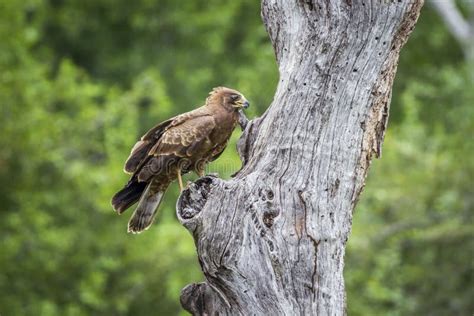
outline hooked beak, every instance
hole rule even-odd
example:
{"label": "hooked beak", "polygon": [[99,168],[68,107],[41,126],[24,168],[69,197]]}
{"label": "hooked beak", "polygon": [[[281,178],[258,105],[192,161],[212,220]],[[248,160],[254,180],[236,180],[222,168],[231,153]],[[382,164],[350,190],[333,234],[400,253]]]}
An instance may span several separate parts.
{"label": "hooked beak", "polygon": [[250,103],[246,100],[242,103],[242,107],[245,109],[247,109],[250,105]]}

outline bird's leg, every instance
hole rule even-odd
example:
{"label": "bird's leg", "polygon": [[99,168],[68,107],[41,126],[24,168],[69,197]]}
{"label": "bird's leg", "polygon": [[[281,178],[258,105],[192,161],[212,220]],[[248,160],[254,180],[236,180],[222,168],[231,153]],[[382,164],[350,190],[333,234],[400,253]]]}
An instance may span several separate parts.
{"label": "bird's leg", "polygon": [[199,177],[204,177],[205,173],[204,169],[200,169],[196,171],[198,172],[197,173]]}
{"label": "bird's leg", "polygon": [[178,183],[179,181],[180,192],[184,191],[183,190],[183,181],[181,175],[181,169],[177,169]]}
{"label": "bird's leg", "polygon": [[205,163],[204,161],[200,161],[196,164],[195,171],[199,177],[204,177],[205,173]]}
{"label": "bird's leg", "polygon": [[186,187],[184,188],[188,189],[193,183],[192,182],[188,180],[186,184]]}

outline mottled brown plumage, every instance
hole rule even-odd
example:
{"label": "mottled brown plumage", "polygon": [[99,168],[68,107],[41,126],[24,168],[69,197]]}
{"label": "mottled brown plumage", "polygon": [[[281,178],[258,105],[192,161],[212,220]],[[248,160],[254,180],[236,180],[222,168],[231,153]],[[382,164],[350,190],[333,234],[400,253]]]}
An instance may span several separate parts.
{"label": "mottled brown plumage", "polygon": [[243,107],[248,107],[248,102],[242,94],[235,90],[223,87],[213,88],[206,101],[205,105],[192,111],[177,116],[159,124],[147,132],[134,146],[125,164],[124,171],[131,174],[131,178],[125,187],[112,198],[112,204],[115,210],[120,214],[136,202],[140,201],[129,222],[128,232],[138,233],[146,229],[152,224],[161,200],[169,184],[178,178],[182,187],[181,177],[182,173],[194,171],[202,177],[206,163],[216,159],[223,151],[239,119],[238,111]]}

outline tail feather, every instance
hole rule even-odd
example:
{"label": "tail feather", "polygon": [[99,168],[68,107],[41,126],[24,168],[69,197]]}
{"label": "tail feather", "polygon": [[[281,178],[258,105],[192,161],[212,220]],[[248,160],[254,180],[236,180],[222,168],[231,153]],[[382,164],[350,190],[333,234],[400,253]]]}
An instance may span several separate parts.
{"label": "tail feather", "polygon": [[139,182],[132,178],[125,186],[125,187],[115,194],[112,199],[111,203],[114,209],[120,214],[121,214],[132,205],[137,202],[142,194],[146,187],[147,183],[143,182]]}
{"label": "tail feather", "polygon": [[148,229],[153,222],[158,212],[158,208],[165,192],[166,191],[161,191],[154,193],[150,192],[150,183],[146,188],[141,197],[137,207],[132,216],[128,224],[128,232],[131,233],[136,234]]}

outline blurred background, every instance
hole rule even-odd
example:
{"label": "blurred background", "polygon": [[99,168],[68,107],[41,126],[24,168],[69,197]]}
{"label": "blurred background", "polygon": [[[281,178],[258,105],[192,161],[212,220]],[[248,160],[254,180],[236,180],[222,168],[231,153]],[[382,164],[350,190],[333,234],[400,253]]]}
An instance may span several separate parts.
{"label": "blurred background", "polygon": [[[213,86],[226,85],[242,91],[253,105],[247,113],[251,118],[262,114],[271,102],[277,81],[277,69],[272,48],[261,21],[259,0],[223,0],[178,1],[172,0],[1,0],[0,5],[0,310],[1,316],[36,315],[185,315],[179,304],[179,292],[184,285],[203,279],[196,256],[192,236],[177,222],[174,205],[178,195],[177,184],[169,190],[157,224],[144,234],[133,236],[125,233],[130,212],[118,217],[109,205],[110,196],[128,180],[121,169],[131,147],[139,136],[159,121],[201,105]],[[473,272],[474,240],[472,179],[474,175],[473,146],[474,90],[472,64],[472,45],[458,34],[436,5],[428,3],[423,10],[416,29],[402,53],[393,93],[389,127],[381,160],[374,161],[361,199],[354,213],[353,230],[347,249],[345,273],[349,315],[472,315],[474,308]],[[238,130],[225,155],[209,167],[226,179],[241,166],[235,148]],[[466,24],[474,21],[471,1],[460,1],[455,8]]]}

